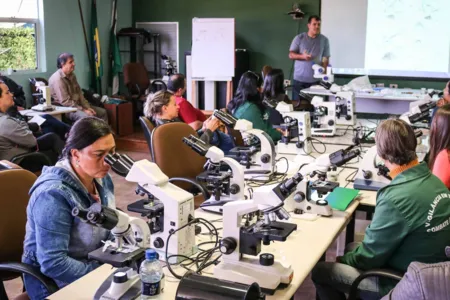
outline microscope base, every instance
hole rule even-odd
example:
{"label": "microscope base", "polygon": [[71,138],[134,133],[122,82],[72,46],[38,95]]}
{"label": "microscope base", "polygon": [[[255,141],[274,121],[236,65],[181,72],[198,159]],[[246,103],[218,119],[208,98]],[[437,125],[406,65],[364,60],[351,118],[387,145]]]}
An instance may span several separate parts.
{"label": "microscope base", "polygon": [[224,200],[215,200],[211,199],[202,203],[200,206],[201,209],[208,212],[222,215],[223,211],[223,206],[228,203],[232,201],[237,201],[235,200],[230,200],[232,199]]}
{"label": "microscope base", "polygon": [[269,170],[255,169],[249,168],[251,169],[246,169],[244,172],[244,176],[245,180],[264,181],[270,180],[272,177],[273,173],[274,172]]}
{"label": "microscope base", "polygon": [[386,186],[389,183],[386,183],[370,180],[356,178],[354,181],[354,183],[353,188],[356,189],[360,190],[377,191],[382,188]]}
{"label": "microscope base", "polygon": [[314,136],[334,136],[336,133],[336,128],[334,127],[330,127],[332,128],[312,128],[311,130],[311,134]]}
{"label": "microscope base", "polygon": [[223,261],[214,268],[214,276],[219,279],[231,281],[246,284],[252,284],[254,281],[258,283],[264,293],[272,295],[274,294],[277,288],[289,285],[293,277],[293,271],[290,265],[288,267],[284,266],[279,262],[275,260],[274,264],[270,266],[262,266],[259,262],[259,258],[249,257],[244,257],[239,261],[235,262],[231,261]]}
{"label": "microscope base", "polygon": [[298,204],[294,204],[294,210],[292,213],[292,215],[306,214],[310,214],[328,217],[333,215],[333,211],[331,207],[327,204],[328,205],[319,205],[310,201],[304,200],[302,203]]}
{"label": "microscope base", "polygon": [[279,142],[276,147],[277,147],[277,153],[280,154],[294,154],[307,155],[311,153],[312,152],[311,147],[309,142],[305,142],[307,143],[302,147],[297,147],[297,141],[291,141],[291,142],[287,144]]}

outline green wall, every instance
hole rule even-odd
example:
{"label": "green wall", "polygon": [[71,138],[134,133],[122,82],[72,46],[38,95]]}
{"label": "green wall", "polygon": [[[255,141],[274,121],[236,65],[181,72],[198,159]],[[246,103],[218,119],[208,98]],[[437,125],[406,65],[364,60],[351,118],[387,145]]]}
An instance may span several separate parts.
{"label": "green wall", "polygon": [[[56,57],[62,52],[68,52],[73,53],[75,57],[76,67],[75,73],[82,88],[88,88],[89,84],[89,64],[80,17],[77,0],[44,0],[44,20],[46,63],[46,67],[44,72],[35,72],[19,73],[11,75],[11,78],[24,87],[24,90],[27,94],[27,100],[30,106],[31,98],[28,78],[33,77],[43,77],[48,79],[56,70]],[[109,31],[111,20],[112,0],[97,0],[97,13],[103,62],[103,67],[104,75],[102,79],[102,91],[105,93],[107,87],[108,73],[109,68],[108,59]],[[118,0],[118,29],[132,26],[132,12],[130,0]],[[91,0],[81,0],[83,13],[87,34],[89,34],[90,24]]]}
{"label": "green wall", "polygon": [[[300,3],[302,10],[306,12],[307,16],[320,13],[320,0],[305,0],[301,1],[285,0],[168,0],[161,1],[149,0],[133,0],[133,22],[175,22],[179,22],[180,48],[180,71],[184,73],[184,51],[190,50],[191,46],[192,24],[192,18],[197,17],[214,18],[227,17],[236,19],[236,48],[246,48],[250,50],[250,65],[253,70],[258,71],[265,65],[269,65],[283,69],[287,78],[290,74],[292,63],[288,58],[288,50],[291,42],[298,30],[306,31],[306,20],[296,21],[286,15],[294,2]],[[371,78],[372,83],[384,82],[388,87],[388,83],[396,83],[401,87],[419,88],[423,87],[443,89],[446,80],[401,80],[394,78]],[[348,82],[351,78],[336,77],[336,82],[340,84]]]}

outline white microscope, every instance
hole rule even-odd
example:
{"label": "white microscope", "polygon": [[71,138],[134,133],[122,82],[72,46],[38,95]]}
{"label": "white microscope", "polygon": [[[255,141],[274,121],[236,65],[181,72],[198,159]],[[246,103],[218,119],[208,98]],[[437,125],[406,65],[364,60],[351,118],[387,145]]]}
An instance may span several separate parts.
{"label": "white microscope", "polygon": [[38,91],[40,91],[40,93],[35,95],[43,98],[44,102],[31,107],[32,110],[39,111],[50,111],[54,110],[54,108],[51,102],[51,90],[49,86],[45,86],[44,82],[39,81],[35,82],[35,86]]}
{"label": "white microscope", "polygon": [[284,119],[284,123],[273,127],[282,129],[284,133],[282,136],[281,141],[277,143],[277,153],[284,154],[309,154],[312,152],[311,135],[311,117],[309,112],[305,111],[294,111],[293,105],[283,102],[279,102],[276,106],[276,110],[280,112]]}
{"label": "white microscope", "polygon": [[356,125],[356,105],[355,96],[354,92],[350,91],[342,91],[336,93],[335,97],[336,113],[336,125]]}
{"label": "white microscope", "polygon": [[404,114],[399,118],[410,124],[414,124],[420,122],[425,121],[429,122],[432,114],[429,112],[437,106],[437,101],[429,99],[425,100],[421,100],[410,103],[410,107],[409,112],[408,112]]}
{"label": "white microscope", "polygon": [[[194,226],[188,226],[178,231],[176,230],[185,225],[194,219],[194,198],[192,194],[171,183],[168,177],[162,173],[157,165],[147,160],[133,161],[129,156],[117,154],[108,154],[105,160],[110,164],[113,170],[120,175],[124,176],[127,181],[138,183],[136,194],[147,195],[149,199],[144,199],[128,205],[127,210],[138,213],[149,219],[148,224],[151,234],[151,247],[157,251],[161,260],[172,255],[179,255],[190,256],[195,253],[195,231]],[[170,234],[170,244],[167,246],[167,240]]]}
{"label": "white microscope", "polygon": [[[332,216],[332,210],[325,198],[330,193],[340,184],[336,182],[327,181],[327,172],[334,170],[360,155],[360,149],[354,149],[355,146],[350,146],[345,149],[342,149],[330,154],[324,154],[316,158],[312,163],[308,163],[303,166],[298,173],[305,179],[297,185],[296,192],[286,200],[285,205],[286,209],[293,212],[291,215],[293,217],[300,214],[307,214],[323,216]],[[295,161],[300,162],[303,158],[298,156]],[[319,179],[314,181],[310,180],[317,175]]]}
{"label": "white microscope", "polygon": [[259,139],[260,145],[259,147],[252,146],[248,147],[236,147],[230,150],[227,156],[233,158],[245,167],[244,175],[245,179],[260,180],[262,181],[270,179],[274,173],[276,163],[275,159],[276,157],[275,144],[269,135],[263,131],[258,129],[253,129],[253,124],[245,119],[238,120],[228,113],[216,109],[212,115],[222,121],[225,125],[241,132],[242,136],[254,135]]}
{"label": "white microscope", "polygon": [[314,96],[311,101],[311,103],[314,107],[314,112],[312,116],[312,122],[311,129],[312,135],[317,136],[334,136],[336,133],[336,105],[334,102],[324,101],[323,97]]}
{"label": "white microscope", "polygon": [[[270,190],[265,186],[256,189],[252,200],[228,202],[223,208],[223,238],[220,245],[220,250],[223,254],[222,260],[214,269],[214,277],[221,279],[247,284],[257,282],[264,293],[273,295],[277,288],[289,285],[293,277],[293,270],[290,264],[275,259],[273,254],[265,253],[260,254],[261,250],[261,242],[265,245],[270,245],[270,241],[285,241],[290,234],[297,229],[297,225],[282,221],[289,219],[289,214],[283,207],[283,202],[292,192],[301,178],[288,179]],[[262,212],[264,217],[260,218],[258,212]],[[247,221],[243,224],[244,215]]]}
{"label": "white microscope", "polygon": [[360,190],[364,190],[377,191],[390,183],[391,179],[389,176],[389,170],[378,156],[377,151],[376,145],[374,145],[366,152],[361,162],[360,163],[359,168],[354,180],[354,188]]}
{"label": "white microscope", "polygon": [[325,82],[333,83],[334,81],[334,76],[332,73],[332,68],[330,64],[326,69],[326,72],[324,67],[318,64],[314,64],[313,63],[312,68],[314,72],[313,77],[316,78],[320,79]]}
{"label": "white microscope", "polygon": [[[225,157],[223,151],[216,147],[205,143],[197,137],[191,135],[188,137],[183,138],[183,141],[196,152],[204,157],[208,158],[206,171],[197,176],[197,181],[201,182],[207,185],[208,190],[212,192],[211,197],[200,205],[203,210],[214,213],[222,214],[223,205],[231,201],[245,200],[246,198],[244,194],[245,190],[244,167],[235,160],[229,157]],[[231,170],[222,171],[223,167],[229,168]]]}

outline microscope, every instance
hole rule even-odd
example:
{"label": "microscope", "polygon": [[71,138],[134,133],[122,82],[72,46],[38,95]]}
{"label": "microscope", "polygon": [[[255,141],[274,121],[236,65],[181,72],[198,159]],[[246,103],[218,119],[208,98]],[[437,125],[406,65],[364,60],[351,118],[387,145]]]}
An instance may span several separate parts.
{"label": "microscope", "polygon": [[437,105],[437,101],[431,100],[422,100],[410,103],[410,111],[404,114],[399,118],[411,125],[416,123],[426,121],[424,122],[430,123],[431,115],[430,111],[434,109]]}
{"label": "microscope", "polygon": [[[294,191],[297,183],[302,180],[301,175],[292,177],[273,187],[264,186],[256,189],[252,199],[244,201],[235,201],[227,203],[223,208],[223,238],[220,245],[220,250],[222,254],[222,260],[214,269],[214,278],[247,284],[257,282],[264,293],[273,295],[276,289],[289,285],[293,277],[293,270],[289,263],[277,261],[272,253],[261,253],[261,242],[265,245],[270,245],[270,241],[285,241],[290,234],[297,229],[297,225],[285,222],[289,218],[289,214],[283,207],[284,200]],[[245,223],[241,222],[246,218]]]}
{"label": "microscope", "polygon": [[234,159],[245,167],[244,175],[245,179],[262,180],[267,180],[271,178],[274,172],[276,162],[275,159],[276,155],[274,142],[268,134],[261,130],[257,129],[253,129],[253,124],[245,119],[238,120],[228,113],[216,109],[212,115],[222,121],[225,125],[241,132],[244,138],[252,135],[257,137],[259,140],[259,147],[251,146],[239,146],[230,150],[227,156]]}
{"label": "microscope", "polygon": [[334,76],[332,73],[332,68],[330,64],[326,69],[326,73],[324,67],[318,64],[314,64],[313,63],[312,68],[314,72],[313,77],[319,79],[320,79],[325,82],[333,83],[334,81]]}
{"label": "microscope", "polygon": [[[296,192],[285,203],[286,207],[289,211],[293,211],[292,217],[301,214],[312,214],[322,216],[332,216],[332,210],[325,198],[331,192],[340,184],[336,182],[327,181],[327,172],[332,171],[330,170],[336,171],[337,168],[345,164],[360,155],[360,149],[353,149],[358,145],[353,145],[343,149],[342,149],[330,154],[324,154],[316,158],[314,162],[306,165],[300,169],[299,174],[306,180],[302,180],[297,186]],[[316,181],[311,181],[316,175],[319,177]]]}
{"label": "microscope", "polygon": [[275,128],[279,128],[285,133],[282,134],[281,141],[277,143],[277,153],[284,154],[310,154],[312,151],[312,146],[310,142],[311,138],[311,117],[309,112],[305,111],[294,111],[293,105],[281,102],[276,105],[275,109],[282,114],[284,121],[282,124],[273,126]]}
{"label": "microscope", "polygon": [[39,92],[32,95],[38,97],[38,102],[40,103],[36,105],[30,108],[33,110],[38,111],[52,111],[55,109],[52,104],[51,101],[51,92],[50,87],[45,85],[46,84],[40,81],[36,81],[33,77],[33,79],[30,79],[30,82],[35,85],[36,89]]}
{"label": "microscope", "polygon": [[[203,210],[214,213],[222,214],[223,210],[223,205],[231,201],[245,200],[246,198],[244,194],[245,189],[244,172],[244,167],[235,160],[228,157],[224,157],[223,151],[218,148],[205,143],[197,137],[191,135],[188,137],[183,138],[183,142],[193,149],[194,151],[208,159],[206,166],[206,171],[197,176],[197,181],[205,184],[211,193],[211,198],[202,203],[200,206]],[[223,167],[231,169],[223,171]]]}
{"label": "microscope", "polygon": [[389,170],[384,164],[377,154],[377,149],[375,144],[366,152],[361,162],[357,173],[354,180],[354,188],[361,190],[377,191],[383,187],[389,184],[392,179],[389,176]]}
{"label": "microscope", "polygon": [[161,55],[161,59],[162,59],[165,65],[166,66],[162,69],[165,69],[165,75],[164,75],[162,80],[167,83],[169,81],[170,77],[176,73],[176,69],[175,62],[170,56],[165,55]]}
{"label": "microscope", "polygon": [[355,115],[356,107],[355,94],[351,91],[342,91],[336,93],[335,97],[336,113],[336,125],[356,125],[356,113]]}
{"label": "microscope", "polygon": [[[336,133],[336,106],[334,102],[325,101],[322,97],[315,96],[311,99],[311,103],[314,107],[314,111],[312,115],[311,127],[311,131],[312,135],[317,136],[334,136]],[[300,92],[303,97],[311,97],[310,95]]]}

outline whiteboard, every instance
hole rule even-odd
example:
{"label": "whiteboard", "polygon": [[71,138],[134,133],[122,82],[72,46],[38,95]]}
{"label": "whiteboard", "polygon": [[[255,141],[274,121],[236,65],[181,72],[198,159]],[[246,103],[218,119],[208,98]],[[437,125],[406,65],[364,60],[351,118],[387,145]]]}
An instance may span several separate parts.
{"label": "whiteboard", "polygon": [[229,80],[234,77],[235,65],[235,22],[234,18],[193,18],[192,23],[192,77],[196,80],[210,80],[214,81]]}

